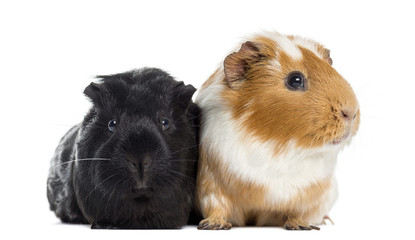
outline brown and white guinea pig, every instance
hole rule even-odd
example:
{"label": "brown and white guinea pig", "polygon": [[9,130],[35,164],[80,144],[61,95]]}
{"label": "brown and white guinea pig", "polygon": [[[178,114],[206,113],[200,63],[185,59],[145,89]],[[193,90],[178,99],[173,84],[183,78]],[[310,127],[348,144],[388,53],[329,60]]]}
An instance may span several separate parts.
{"label": "brown and white guinea pig", "polygon": [[301,37],[282,35],[276,32],[267,32],[252,37],[235,51],[226,57],[222,66],[204,83],[196,101],[202,110],[199,161],[196,200],[198,207],[204,219],[199,224],[199,229],[229,229],[233,225],[282,226],[290,230],[301,230],[320,229],[314,225],[321,224],[337,198],[337,188],[334,173],[337,156],[340,150],[349,143],[358,130],[360,113],[357,99],[351,87],[341,75],[331,66],[332,62],[328,50],[318,43]]}

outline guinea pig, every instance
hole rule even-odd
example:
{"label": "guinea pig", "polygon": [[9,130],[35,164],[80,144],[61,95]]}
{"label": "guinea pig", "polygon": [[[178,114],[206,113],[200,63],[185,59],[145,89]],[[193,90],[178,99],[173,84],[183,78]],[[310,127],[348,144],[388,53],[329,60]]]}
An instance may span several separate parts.
{"label": "guinea pig", "polygon": [[73,127],[61,140],[52,160],[47,185],[47,195],[51,208],[62,222],[92,224],[92,228],[141,228],[146,229],[179,228],[187,223],[194,199],[198,153],[198,125],[199,108],[191,101],[196,88],[176,81],[163,70],[152,68],[145,68],[124,73],[99,77],[101,81],[88,85],[83,93],[92,101],[93,105],[83,122]]}
{"label": "guinea pig", "polygon": [[229,229],[233,226],[253,225],[258,226],[282,226],[289,230],[303,230],[320,229],[316,226],[323,222],[337,197],[337,189],[334,171],[339,151],[349,143],[358,130],[360,115],[358,102],[352,88],[340,74],[333,68],[329,51],[317,42],[300,37],[282,35],[276,32],[266,32],[251,37],[224,59],[223,66],[219,67],[203,85],[195,101],[201,109],[201,120],[198,174],[196,188],[196,205],[204,219],[199,224],[198,229]]}

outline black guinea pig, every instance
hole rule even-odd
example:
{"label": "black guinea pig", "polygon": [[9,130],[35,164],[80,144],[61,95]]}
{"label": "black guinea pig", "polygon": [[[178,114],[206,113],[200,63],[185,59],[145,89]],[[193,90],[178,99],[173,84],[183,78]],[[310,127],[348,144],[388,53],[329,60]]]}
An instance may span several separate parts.
{"label": "black guinea pig", "polygon": [[92,224],[92,228],[144,228],[148,229],[171,228],[180,228],[188,222],[194,195],[198,153],[198,130],[199,108],[191,101],[196,88],[176,81],[163,70],[151,68],[145,68],[128,72],[107,76],[99,76],[100,82],[90,84],[84,91],[85,95],[91,99],[93,106],[82,122],[71,129],[61,140],[52,160],[47,185],[47,195],[51,209],[63,222]]}

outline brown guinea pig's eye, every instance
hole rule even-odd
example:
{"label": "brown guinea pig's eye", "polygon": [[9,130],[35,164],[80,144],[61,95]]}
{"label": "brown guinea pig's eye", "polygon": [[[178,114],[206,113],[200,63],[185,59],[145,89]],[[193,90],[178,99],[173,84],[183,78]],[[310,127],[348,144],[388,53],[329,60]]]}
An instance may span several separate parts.
{"label": "brown guinea pig's eye", "polygon": [[303,92],[305,89],[305,77],[303,73],[299,72],[291,72],[287,77],[285,83],[287,84],[285,84],[288,89],[294,91],[302,90]]}
{"label": "brown guinea pig's eye", "polygon": [[164,117],[162,119],[161,117],[161,122],[163,130],[166,130],[170,128],[170,120],[168,118]]}

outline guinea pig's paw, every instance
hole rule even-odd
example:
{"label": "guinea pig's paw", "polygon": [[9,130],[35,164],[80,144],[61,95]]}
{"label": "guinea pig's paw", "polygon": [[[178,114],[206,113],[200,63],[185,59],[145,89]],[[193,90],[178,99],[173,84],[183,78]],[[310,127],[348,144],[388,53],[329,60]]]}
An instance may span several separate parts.
{"label": "guinea pig's paw", "polygon": [[101,223],[92,223],[91,228],[92,229],[116,229],[118,228],[109,224]]}
{"label": "guinea pig's paw", "polygon": [[227,222],[221,217],[215,217],[211,216],[203,220],[199,223],[198,228],[200,230],[229,230],[232,226],[232,224]]}
{"label": "guinea pig's paw", "polygon": [[288,230],[320,230],[320,228],[309,224],[305,222],[300,220],[301,219],[288,219],[284,225],[284,228]]}

